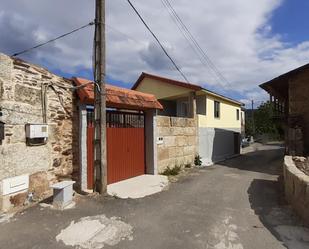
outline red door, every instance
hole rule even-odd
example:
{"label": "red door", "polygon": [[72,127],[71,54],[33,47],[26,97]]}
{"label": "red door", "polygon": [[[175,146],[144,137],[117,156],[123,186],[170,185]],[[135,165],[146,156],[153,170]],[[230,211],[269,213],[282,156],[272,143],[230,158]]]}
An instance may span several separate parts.
{"label": "red door", "polygon": [[[139,113],[131,113],[112,111],[108,111],[106,116],[107,122],[106,136],[107,142],[107,183],[109,184],[144,174],[145,172],[145,142],[144,119],[144,115]],[[88,188],[92,189],[94,182],[93,143],[94,126],[92,121],[88,121],[87,134],[87,155],[88,167],[87,174]],[[93,120],[93,116],[88,116],[89,120]]]}
{"label": "red door", "polygon": [[109,184],[144,174],[145,172],[145,143],[144,120],[144,115],[139,113],[132,113],[109,111],[107,115],[107,183]]}
{"label": "red door", "polygon": [[144,128],[107,128],[107,179],[108,184],[114,183],[123,180],[144,174],[145,173],[144,140]]}

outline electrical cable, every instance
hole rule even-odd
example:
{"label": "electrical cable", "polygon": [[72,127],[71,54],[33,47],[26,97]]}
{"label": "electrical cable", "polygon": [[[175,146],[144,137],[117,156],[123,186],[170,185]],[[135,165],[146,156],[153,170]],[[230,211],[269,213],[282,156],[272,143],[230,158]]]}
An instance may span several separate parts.
{"label": "electrical cable", "polygon": [[189,83],[188,79],[187,78],[181,70],[177,65],[170,55],[169,55],[167,51],[162,44],[158,38],[147,24],[141,15],[135,7],[130,0],[127,0],[127,1],[137,15],[144,25],[154,38],[157,42],[165,54],[169,59],[171,61],[175,68],[181,75],[185,80],[185,81]]}
{"label": "electrical cable", "polygon": [[[184,31],[182,32],[186,39],[189,39],[193,44],[199,54],[201,55],[205,62],[203,63],[206,67],[205,63],[206,63],[208,67],[212,70],[218,78],[219,79],[224,82],[228,85],[230,84],[226,78],[224,76],[218,69],[214,64],[210,58],[205,51],[199,44],[198,42],[179,16],[176,11],[171,4],[169,0],[161,0],[164,6],[168,8],[171,12],[175,20],[174,21],[178,23],[180,26],[176,25]],[[227,86],[221,85],[225,87]],[[223,83],[218,82],[221,84]]]}
{"label": "electrical cable", "polygon": [[185,30],[188,34],[195,45],[204,57],[206,61],[210,66],[219,76],[219,78],[220,78],[227,83],[229,83],[228,82],[222,74],[216,67],[210,58],[207,54],[201,47],[195,38],[184,23],[175,10],[169,1],[170,0],[164,0],[168,5],[171,9],[180,23],[184,28]]}
{"label": "electrical cable", "polygon": [[173,21],[176,25],[179,30],[183,36],[187,41],[191,48],[195,53],[198,57],[198,58],[203,65],[205,65],[206,68],[209,72],[210,73],[212,73],[212,71],[210,71],[210,68],[207,63],[205,64],[205,62],[202,57],[200,53],[198,52],[196,48],[191,41],[189,36],[188,35],[184,30],[181,25],[178,21],[173,12],[168,6],[166,2],[163,0],[161,0],[161,2],[165,8],[166,8],[168,13]]}
{"label": "electrical cable", "polygon": [[73,30],[57,37],[40,44],[39,44],[35,46],[21,51],[13,54],[12,56],[14,57],[26,53],[30,51],[46,45],[47,44],[55,41],[69,35],[87,27],[94,25],[95,23],[96,22],[92,21],[91,22],[87,24]]}

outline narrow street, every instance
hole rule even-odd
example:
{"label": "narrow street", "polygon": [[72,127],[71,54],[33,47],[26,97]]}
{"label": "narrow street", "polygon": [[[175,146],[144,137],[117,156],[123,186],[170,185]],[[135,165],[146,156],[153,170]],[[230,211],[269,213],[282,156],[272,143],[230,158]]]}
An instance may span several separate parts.
{"label": "narrow street", "polygon": [[[57,241],[56,237],[73,221],[77,222],[80,218],[101,215],[108,217],[115,217],[132,227],[131,235],[114,243],[104,245],[104,248],[146,248],[171,248],[238,249],[276,249],[285,248],[302,249],[309,248],[309,231],[301,227],[291,211],[284,204],[277,179],[279,174],[283,158],[283,150],[276,145],[259,147],[258,151],[249,153],[214,166],[201,169],[193,169],[189,175],[170,185],[168,190],[146,198],[133,200],[131,199],[123,200],[110,197],[98,198],[83,197],[78,199],[76,208],[62,212],[53,210],[47,207],[37,206],[14,216],[9,221],[0,223],[0,248],[8,248],[12,249],[23,248],[40,248],[44,249],[53,248],[73,248],[64,244],[61,240]],[[101,248],[97,246],[87,245],[83,248]]]}

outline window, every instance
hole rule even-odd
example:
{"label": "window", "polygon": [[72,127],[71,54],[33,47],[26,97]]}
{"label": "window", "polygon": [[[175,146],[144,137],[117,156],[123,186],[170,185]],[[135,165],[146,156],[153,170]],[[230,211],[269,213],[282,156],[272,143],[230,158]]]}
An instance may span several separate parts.
{"label": "window", "polygon": [[237,109],[236,112],[236,118],[238,121],[240,117],[239,113],[239,109]]}
{"label": "window", "polygon": [[180,116],[183,117],[188,117],[188,108],[189,110],[188,105],[189,105],[187,101],[183,101],[182,103],[181,101],[180,112]]}
{"label": "window", "polygon": [[201,96],[197,96],[196,98],[197,114],[204,115],[206,115],[206,96],[204,95],[199,95]]}
{"label": "window", "polygon": [[216,118],[220,118],[220,102],[216,101],[214,101],[214,117]]}
{"label": "window", "polygon": [[184,99],[178,99],[177,102],[177,115],[175,116],[180,117],[188,117],[189,111],[189,103],[187,99],[183,98]]}

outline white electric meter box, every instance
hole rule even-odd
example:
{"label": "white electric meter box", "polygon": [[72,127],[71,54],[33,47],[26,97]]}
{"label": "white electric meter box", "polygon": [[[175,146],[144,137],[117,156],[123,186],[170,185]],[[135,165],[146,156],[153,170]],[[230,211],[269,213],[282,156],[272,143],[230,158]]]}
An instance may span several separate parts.
{"label": "white electric meter box", "polygon": [[26,137],[31,139],[36,138],[48,138],[48,125],[46,124],[26,124]]}
{"label": "white electric meter box", "polygon": [[27,174],[23,175],[10,178],[3,179],[2,182],[2,195],[8,195],[22,191],[24,191],[28,189],[29,187],[29,175]]}

